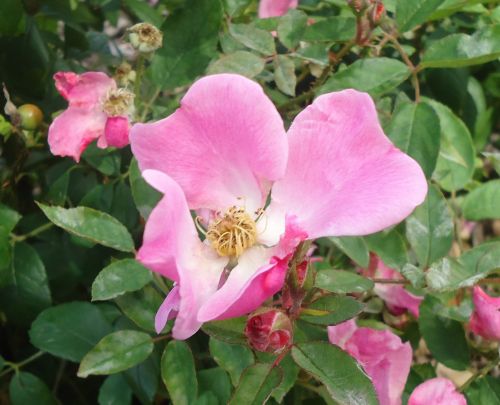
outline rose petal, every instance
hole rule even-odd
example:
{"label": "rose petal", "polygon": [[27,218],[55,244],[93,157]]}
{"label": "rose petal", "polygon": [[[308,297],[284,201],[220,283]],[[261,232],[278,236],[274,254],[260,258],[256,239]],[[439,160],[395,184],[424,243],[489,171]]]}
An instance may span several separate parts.
{"label": "rose petal", "polygon": [[227,258],[219,258],[214,251],[200,241],[195,228],[183,193],[179,185],[165,174],[154,170],[147,170],[143,174],[146,180],[165,195],[152,212],[148,220],[145,228],[143,244],[137,255],[137,259],[147,267],[177,282],[179,286],[179,294],[180,300],[178,313],[173,330],[173,336],[177,339],[186,339],[195,333],[202,324],[197,319],[198,311],[207,299],[217,290],[222,272],[227,262]]}
{"label": "rose petal", "polygon": [[425,177],[419,165],[411,158],[394,147],[384,134],[379,124],[374,104],[369,95],[352,90],[346,90],[320,96],[295,119],[289,131],[289,159],[286,176],[274,185],[272,198],[285,207],[288,212],[296,215],[302,228],[313,238],[324,236],[361,235],[373,233],[399,222],[411,213],[416,206],[423,202],[427,189]]}
{"label": "rose petal", "polygon": [[334,326],[328,326],[327,331],[328,329],[328,336],[330,343],[334,344],[338,346],[344,350],[347,342],[351,337],[356,330],[357,330],[357,326],[353,318],[349,320]]}
{"label": "rose petal", "polygon": [[181,107],[172,115],[155,123],[134,125],[131,131],[131,145],[141,170],[154,169],[165,172],[175,180],[183,189],[191,209],[207,208],[221,211],[232,205],[244,205],[249,212],[263,206],[271,182],[284,175],[287,156],[287,142],[282,120],[274,106],[257,83],[238,75],[222,74],[205,77],[194,83],[181,101]]}
{"label": "rose petal", "polygon": [[113,147],[121,148],[129,144],[129,132],[130,126],[128,118],[124,116],[118,116],[114,117],[108,117],[106,122],[104,134],[107,145]]}
{"label": "rose petal", "polygon": [[69,101],[70,107],[77,107],[91,109],[101,102],[110,90],[116,88],[116,82],[104,73],[100,72],[88,72],[78,75],[72,72],[58,72],[54,75],[55,85],[60,94]]}
{"label": "rose petal", "polygon": [[298,0],[261,0],[259,4],[258,16],[261,18],[278,17],[283,15],[287,13],[290,8],[297,8],[298,4]]}
{"label": "rose petal", "polygon": [[465,398],[461,393],[457,392],[453,383],[449,380],[445,378],[435,378],[426,381],[415,388],[408,401],[408,405],[467,405],[467,402]]}
{"label": "rose petal", "polygon": [[86,147],[93,141],[103,135],[106,118],[106,114],[94,111],[90,111],[75,107],[71,107],[55,118],[49,128],[48,135],[48,141],[50,148],[52,154],[60,156],[71,156],[78,163],[81,155]]}
{"label": "rose petal", "polygon": [[475,286],[473,290],[473,294],[474,310],[471,317],[469,325],[472,332],[481,336],[486,339],[495,340],[500,341],[500,297],[492,297],[485,293],[479,286]]}
{"label": "rose petal", "polygon": [[168,320],[175,318],[179,310],[180,303],[179,286],[174,286],[165,299],[158,310],[155,317],[155,329],[158,334],[162,332]]}

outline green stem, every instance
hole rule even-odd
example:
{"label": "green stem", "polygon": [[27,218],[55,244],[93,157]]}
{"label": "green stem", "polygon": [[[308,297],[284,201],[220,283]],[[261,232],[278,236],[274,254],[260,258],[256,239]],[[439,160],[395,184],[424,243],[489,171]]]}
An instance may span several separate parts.
{"label": "green stem", "polygon": [[24,235],[19,235],[11,234],[11,239],[15,242],[20,242],[37,235],[51,228],[54,224],[50,222],[36,228],[28,233]]}
{"label": "green stem", "polygon": [[481,378],[485,376],[494,368],[499,365],[499,359],[500,358],[496,357],[495,358],[485,366],[474,373],[464,384],[459,387],[459,391],[462,392],[466,390],[469,386],[471,384],[477,379]]}
{"label": "green stem", "polygon": [[38,352],[34,354],[26,359],[18,363],[5,362],[8,364],[9,368],[0,373],[0,378],[8,374],[12,371],[18,372],[20,368],[34,361],[45,354],[46,353],[42,351],[38,351]]}
{"label": "green stem", "polygon": [[143,106],[143,110],[139,120],[139,122],[144,122],[150,110],[151,106],[156,100],[159,96],[161,92],[161,88],[159,87],[158,87],[153,95],[150,100],[147,101]]}
{"label": "green stem", "polygon": [[145,60],[144,55],[140,54],[137,60],[136,69],[136,78],[134,83],[135,105],[138,110],[140,99],[141,86],[142,78],[144,73],[145,65]]}

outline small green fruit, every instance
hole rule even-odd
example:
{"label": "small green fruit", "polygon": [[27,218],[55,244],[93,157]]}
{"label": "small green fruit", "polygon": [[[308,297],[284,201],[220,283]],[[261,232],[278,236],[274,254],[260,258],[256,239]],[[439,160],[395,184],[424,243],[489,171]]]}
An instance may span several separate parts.
{"label": "small green fruit", "polygon": [[42,123],[43,119],[43,114],[39,107],[35,105],[31,104],[24,104],[17,109],[18,115],[19,113],[20,119],[21,127],[26,130],[34,130]]}

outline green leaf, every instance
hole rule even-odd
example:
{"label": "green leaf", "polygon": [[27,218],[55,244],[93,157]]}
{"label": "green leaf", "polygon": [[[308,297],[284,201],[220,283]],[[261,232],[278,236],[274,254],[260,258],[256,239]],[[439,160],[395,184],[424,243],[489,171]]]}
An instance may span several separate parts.
{"label": "green leaf", "polygon": [[432,106],[438,115],[440,120],[441,138],[441,145],[436,167],[433,177],[445,191],[452,191],[461,189],[469,182],[472,177],[474,166],[474,157],[475,153],[470,132],[462,121],[447,107],[433,100],[427,99],[428,103]]}
{"label": "green leaf", "polygon": [[38,205],[51,222],[69,232],[75,235],[117,250],[128,252],[134,252],[134,244],[131,236],[125,226],[113,217],[108,214],[86,207],[80,207],[67,209],[55,206],[51,207],[38,203]]}
{"label": "green leaf", "polygon": [[12,279],[8,285],[0,291],[0,306],[10,320],[19,323],[30,323],[36,316],[40,312],[51,305],[51,295],[46,272],[44,265],[36,251],[28,244],[22,242],[16,243],[13,249],[12,270]]}
{"label": "green leaf", "polygon": [[210,353],[215,362],[223,369],[229,373],[233,385],[236,386],[243,371],[255,362],[254,356],[251,350],[247,347],[242,345],[226,343],[211,337],[209,343]]}
{"label": "green leaf", "polygon": [[251,0],[224,0],[224,7],[227,13],[231,16],[238,15],[247,8]]}
{"label": "green leaf", "polygon": [[14,228],[19,220],[21,219],[21,215],[14,210],[7,206],[0,203],[0,223],[3,228],[7,231],[7,233],[11,232]]}
{"label": "green leaf", "polygon": [[220,367],[211,368],[203,370],[198,373],[198,379],[200,396],[198,399],[205,393],[212,393],[216,398],[216,404],[226,404],[230,399],[232,387],[231,385],[231,381],[227,373]]}
{"label": "green leaf", "polygon": [[471,405],[500,404],[500,385],[497,378],[491,376],[487,376],[482,378],[474,380],[471,384],[464,392],[468,400],[467,404]]}
{"label": "green leaf", "polygon": [[453,34],[433,42],[424,53],[421,64],[422,67],[449,67],[454,68],[479,64],[483,64],[496,59],[500,58],[500,24],[488,26],[478,31],[472,35],[462,34]]}
{"label": "green leaf", "polygon": [[350,65],[346,69],[336,72],[319,90],[319,94],[324,94],[330,92],[351,88],[369,93],[373,96],[377,96],[392,90],[408,78],[410,72],[407,66],[403,63],[397,60],[383,57],[380,58],[360,59]]}
{"label": "green leaf", "polygon": [[153,286],[147,286],[140,290],[124,294],[115,298],[115,301],[125,315],[133,321],[137,325],[143,329],[151,332],[155,332],[154,323],[155,315],[163,300],[161,296]]}
{"label": "green leaf", "polygon": [[387,131],[389,137],[397,147],[415,159],[421,166],[427,178],[430,178],[435,168],[438,156],[440,144],[440,125],[439,118],[433,108],[423,102],[416,104],[405,104],[393,117]]}
{"label": "green leaf", "polygon": [[269,32],[256,28],[252,25],[240,24],[231,24],[229,27],[230,34],[239,42],[246,46],[246,47],[259,52],[267,56],[275,54],[275,48],[273,36]]}
{"label": "green leaf", "polygon": [[92,144],[87,147],[82,156],[85,161],[90,165],[99,171],[103,174],[109,176],[118,175],[120,172],[121,156],[119,151],[111,151],[108,149],[102,149],[98,147],[94,144]]}
{"label": "green leaf", "polygon": [[149,4],[140,0],[124,0],[124,5],[128,8],[138,17],[141,22],[147,22],[152,24],[158,27],[160,27],[163,22],[164,18]]}
{"label": "green leaf", "polygon": [[316,275],[314,286],[325,290],[339,294],[354,293],[359,293],[367,291],[374,287],[373,281],[352,272],[341,270],[321,270]]}
{"label": "green leaf", "polygon": [[332,325],[341,323],[358,315],[363,309],[364,305],[352,297],[346,296],[340,296],[328,295],[320,298],[313,302],[307,309],[303,309],[301,313],[300,319],[314,324],[325,325]]}
{"label": "green leaf", "polygon": [[500,219],[500,180],[492,180],[481,185],[466,196],[463,203],[463,214],[466,219],[477,221],[487,219]]}
{"label": "green leaf", "polygon": [[122,374],[115,374],[107,377],[104,382],[101,386],[99,391],[98,400],[98,405],[130,405],[132,401],[132,392],[126,380]]}
{"label": "green leaf", "polygon": [[197,397],[198,385],[193,355],[188,345],[182,341],[170,341],[166,347],[161,359],[161,373],[162,379],[168,391],[173,404],[176,405],[188,405],[194,402]]}
{"label": "green leaf", "polygon": [[428,18],[445,0],[413,0],[411,1],[398,1],[396,8],[396,20],[400,32],[405,32],[410,30],[414,27],[428,20]]}
{"label": "green leaf", "polygon": [[137,291],[152,281],[152,273],[138,262],[133,259],[125,259],[111,263],[100,272],[92,284],[92,301],[107,300],[122,295],[127,292]]}
{"label": "green leaf", "polygon": [[411,285],[415,288],[423,288],[425,284],[425,274],[422,269],[415,266],[409,263],[401,268],[401,273],[406,279],[410,281]]}
{"label": "green leaf", "polygon": [[274,59],[274,76],[276,84],[279,90],[288,95],[293,96],[295,95],[296,80],[295,69],[295,65],[293,61],[288,57],[283,55],[277,55]]}
{"label": "green leaf", "polygon": [[395,268],[397,269],[403,267],[408,261],[407,251],[405,242],[402,236],[397,230],[394,229],[389,231],[384,231],[365,237],[365,240],[370,250],[376,253],[388,267]]}
{"label": "green leaf", "polygon": [[357,264],[361,267],[368,267],[369,263],[369,251],[367,246],[363,238],[359,237],[347,236],[349,237],[333,237],[329,238],[332,242],[350,258]]}
{"label": "green leaf", "polygon": [[290,354],[288,354],[280,361],[279,365],[283,373],[283,378],[279,386],[274,389],[272,393],[272,397],[279,403],[283,403],[284,398],[289,391],[293,388],[297,380],[300,370],[300,369],[293,360]]}
{"label": "green leaf", "polygon": [[307,14],[299,10],[291,9],[285,15],[280,18],[277,29],[278,36],[280,40],[287,48],[292,49],[296,47],[299,43],[302,38],[307,26]]}
{"label": "green leaf", "polygon": [[418,321],[420,331],[429,349],[436,360],[453,369],[458,370],[465,370],[469,365],[470,357],[469,348],[465,336],[464,330],[461,323],[441,315],[446,309],[439,299],[428,294],[419,306],[419,317]]}
{"label": "green leaf", "polygon": [[106,335],[111,333],[111,326],[102,313],[96,306],[87,302],[71,302],[52,307],[45,310],[40,314],[32,324],[29,333],[31,343],[40,350],[45,351],[54,355],[71,361],[78,362]]}
{"label": "green leaf", "polygon": [[244,334],[244,330],[246,325],[247,317],[240,317],[219,321],[214,321],[203,324],[202,329],[205,333],[214,338],[222,341],[227,343],[238,344],[243,343],[241,344],[246,344],[246,338]]}
{"label": "green leaf", "polygon": [[452,213],[445,200],[438,188],[434,186],[430,186],[425,201],[415,209],[411,216],[406,219],[406,234],[409,241],[413,248],[421,267],[425,268],[430,264],[444,256],[448,253],[451,247],[453,239],[453,220]]}
{"label": "green leaf", "polygon": [[426,274],[426,279],[428,287],[437,291],[455,290],[464,287],[472,286],[485,277],[494,270],[500,268],[500,241],[493,241],[495,242],[484,243],[462,254],[458,259],[444,258],[431,266]]}
{"label": "green leaf", "polygon": [[188,0],[182,9],[168,17],[163,26],[163,47],[155,53],[150,69],[154,83],[164,89],[172,89],[189,83],[204,72],[210,61],[216,53],[219,29],[222,18],[222,6],[219,0]]}
{"label": "green leaf", "polygon": [[150,213],[160,200],[162,196],[162,194],[146,183],[142,176],[138,166],[137,160],[133,158],[130,165],[130,186],[135,204],[140,214],[146,219],[147,219]]}
{"label": "green leaf", "polygon": [[22,33],[24,30],[25,23],[24,12],[22,3],[17,0],[3,0],[0,4],[0,36],[5,35],[16,35]]}
{"label": "green leaf", "polygon": [[352,17],[331,17],[317,21],[307,27],[303,39],[306,41],[333,41],[337,42],[349,40],[355,36],[356,28],[356,20]]}
{"label": "green leaf", "polygon": [[12,269],[11,265],[12,253],[12,247],[10,241],[10,232],[2,226],[0,224],[0,288],[9,283],[12,279]]}
{"label": "green leaf", "polygon": [[154,347],[151,337],[147,334],[142,332],[131,330],[122,330],[110,334],[106,336],[89,352],[85,355],[80,364],[77,375],[82,378],[86,378],[89,375],[105,375],[117,373],[121,371],[126,370],[144,361],[151,353]]}
{"label": "green leaf", "polygon": [[18,372],[12,379],[9,386],[10,402],[11,400],[12,405],[27,405],[31,404],[42,405],[55,405],[58,403],[53,396],[50,390],[44,382],[36,376],[27,372]]}
{"label": "green leaf", "polygon": [[246,369],[244,373],[243,373],[231,399],[228,404],[231,405],[257,405],[264,404],[270,396],[275,388],[279,385],[282,380],[282,371],[279,367],[275,367],[271,364],[256,363]]}
{"label": "green leaf", "polygon": [[331,396],[336,402],[347,405],[374,405],[378,404],[376,393],[370,380],[353,358],[336,346],[325,342],[309,342],[307,343],[299,343],[292,348],[292,354],[293,358],[297,364],[325,385]]}
{"label": "green leaf", "polygon": [[223,56],[209,66],[208,72],[209,74],[228,73],[233,73],[243,75],[251,79],[263,71],[265,64],[262,58],[248,51],[236,51],[236,52]]}

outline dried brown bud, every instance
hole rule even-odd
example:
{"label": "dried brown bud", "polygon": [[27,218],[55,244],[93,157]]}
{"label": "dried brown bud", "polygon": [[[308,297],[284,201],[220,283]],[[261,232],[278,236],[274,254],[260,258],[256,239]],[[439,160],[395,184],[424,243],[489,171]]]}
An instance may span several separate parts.
{"label": "dried brown bud", "polygon": [[129,35],[129,40],[133,47],[142,53],[149,53],[153,52],[158,49],[162,46],[163,36],[162,32],[154,26],[148,23],[140,23],[136,24],[128,29]]}

